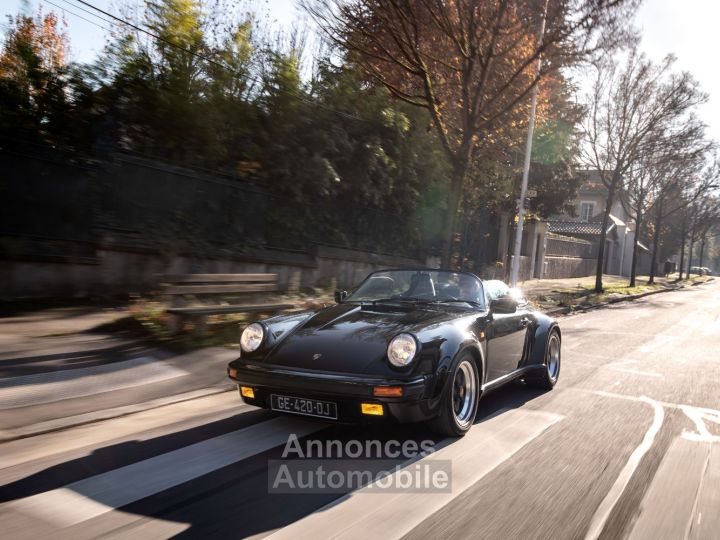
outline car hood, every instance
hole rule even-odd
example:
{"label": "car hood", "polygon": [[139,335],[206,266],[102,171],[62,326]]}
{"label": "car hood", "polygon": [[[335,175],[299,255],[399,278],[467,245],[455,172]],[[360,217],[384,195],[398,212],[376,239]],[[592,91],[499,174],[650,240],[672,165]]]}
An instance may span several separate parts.
{"label": "car hood", "polygon": [[290,367],[340,373],[375,374],[385,373],[387,369],[385,358],[388,343],[397,333],[406,332],[416,334],[460,317],[456,311],[413,305],[382,304],[375,305],[340,304],[315,313],[281,339],[265,358],[269,363]]}

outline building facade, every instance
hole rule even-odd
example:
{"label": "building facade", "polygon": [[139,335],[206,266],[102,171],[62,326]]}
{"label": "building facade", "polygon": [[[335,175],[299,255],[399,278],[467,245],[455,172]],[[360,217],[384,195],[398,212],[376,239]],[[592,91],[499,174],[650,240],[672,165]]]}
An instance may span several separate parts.
{"label": "building facade", "polygon": [[[553,216],[548,221],[548,232],[558,235],[585,240],[591,244],[596,257],[602,229],[602,222],[608,195],[608,190],[601,180],[597,171],[585,171],[586,179],[578,191],[577,196],[572,203],[574,214],[562,214]],[[633,217],[621,192],[612,205],[606,234],[603,270],[606,274],[629,276],[631,272],[633,243],[636,235]],[[638,257],[636,269],[636,275],[647,274],[650,268],[650,251],[642,243],[638,243]]]}

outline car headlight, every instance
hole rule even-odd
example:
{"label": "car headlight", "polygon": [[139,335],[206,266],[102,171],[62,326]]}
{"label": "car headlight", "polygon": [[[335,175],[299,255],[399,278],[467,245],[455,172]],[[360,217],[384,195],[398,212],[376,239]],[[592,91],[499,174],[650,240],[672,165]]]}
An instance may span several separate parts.
{"label": "car headlight", "polygon": [[252,323],[245,328],[242,333],[240,339],[240,346],[243,351],[249,353],[258,349],[264,339],[265,333],[264,327],[258,323]]}
{"label": "car headlight", "polygon": [[394,337],[390,342],[387,349],[387,355],[391,364],[397,367],[405,367],[411,363],[417,351],[417,343],[415,338],[411,334],[403,333]]}

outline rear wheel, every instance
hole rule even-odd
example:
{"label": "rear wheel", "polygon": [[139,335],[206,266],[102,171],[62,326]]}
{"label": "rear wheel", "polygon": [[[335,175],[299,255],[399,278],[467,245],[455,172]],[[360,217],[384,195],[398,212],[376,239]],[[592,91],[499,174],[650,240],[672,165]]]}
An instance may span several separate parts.
{"label": "rear wheel", "polygon": [[442,398],[440,415],[429,423],[431,428],[440,434],[448,436],[464,436],[473,424],[477,411],[480,386],[477,367],[473,355],[463,352],[456,363],[450,377],[450,384]]}
{"label": "rear wheel", "polygon": [[550,390],[554,387],[558,380],[561,364],[561,342],[558,330],[552,330],[547,342],[546,346],[544,366],[544,370],[538,370],[538,373],[525,378],[527,385],[540,389]]}

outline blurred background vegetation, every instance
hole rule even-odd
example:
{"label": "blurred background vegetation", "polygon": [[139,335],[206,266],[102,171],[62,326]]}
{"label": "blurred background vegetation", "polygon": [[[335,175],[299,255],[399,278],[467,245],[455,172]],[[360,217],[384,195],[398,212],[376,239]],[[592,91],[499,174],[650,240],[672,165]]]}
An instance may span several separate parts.
{"label": "blurred background vegetation", "polygon": [[[136,6],[120,3],[105,21],[112,27],[102,54],[90,65],[71,62],[66,22],[55,13],[41,8],[35,15],[23,13],[8,18],[0,56],[0,137],[3,149],[28,156],[52,153],[73,164],[95,163],[121,153],[197,170],[260,188],[270,194],[264,226],[273,244],[303,248],[312,229],[312,240],[334,245],[426,255],[437,251],[443,212],[447,206],[449,168],[425,110],[404,104],[367,79],[353,62],[324,47],[301,23],[291,29],[274,27],[253,2],[225,0],[157,0]],[[580,117],[570,82],[557,75],[543,87],[531,186],[541,193],[530,210],[544,217],[558,211],[574,194],[579,182],[571,167],[576,149],[575,127]],[[525,125],[508,125],[502,146],[488,141],[488,151],[475,163],[463,197],[457,249],[476,249],[496,228],[499,213],[513,209],[518,185]],[[485,259],[492,260],[498,251],[493,245]],[[474,243],[461,238],[475,230]]]}

